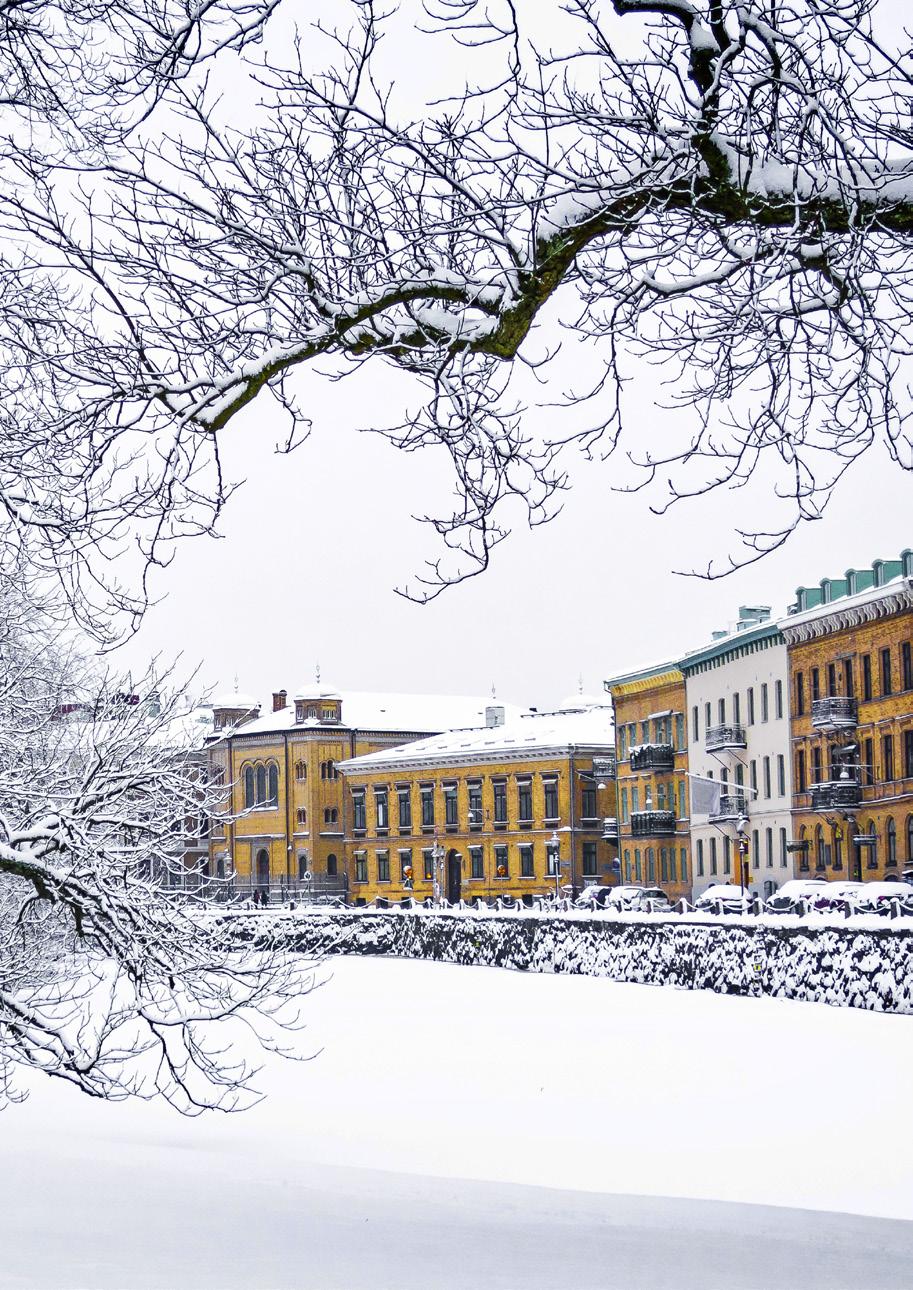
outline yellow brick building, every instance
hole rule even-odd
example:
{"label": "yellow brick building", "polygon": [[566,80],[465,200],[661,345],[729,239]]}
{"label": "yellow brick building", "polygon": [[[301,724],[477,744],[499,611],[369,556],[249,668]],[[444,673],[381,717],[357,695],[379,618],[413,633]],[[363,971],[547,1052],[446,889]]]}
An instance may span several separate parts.
{"label": "yellow brick building", "polygon": [[484,723],[487,708],[496,715],[504,715],[505,708],[476,698],[339,692],[317,683],[303,688],[290,702],[286,690],[273,693],[271,711],[262,716],[254,699],[234,693],[213,702],[215,734],[208,751],[211,778],[225,786],[224,813],[211,819],[209,843],[209,873],[213,877],[229,879],[239,894],[256,889],[276,900],[303,893],[319,898],[347,898],[349,891],[346,839],[351,823],[352,804],[339,771],[339,763],[357,756],[392,748],[443,729]]}
{"label": "yellow brick building", "polygon": [[442,897],[451,902],[486,900],[508,895],[521,900],[537,894],[574,894],[587,885],[617,881],[613,739],[609,707],[592,705],[554,713],[529,713],[499,725],[463,730],[345,761],[340,767],[348,789],[347,842],[351,895],[356,903]]}
{"label": "yellow brick building", "polygon": [[906,550],[897,561],[875,561],[870,568],[849,571],[842,579],[826,579],[817,587],[798,589],[796,604],[779,626],[788,644],[794,799],[794,835],[798,846],[796,874],[838,879],[865,880],[897,876],[913,865],[913,554]]}
{"label": "yellow brick building", "polygon": [[673,901],[691,894],[691,861],[685,679],[677,664],[668,663],[635,671],[603,682],[613,701],[616,742],[618,822],[622,880],[627,883],[661,887]]}

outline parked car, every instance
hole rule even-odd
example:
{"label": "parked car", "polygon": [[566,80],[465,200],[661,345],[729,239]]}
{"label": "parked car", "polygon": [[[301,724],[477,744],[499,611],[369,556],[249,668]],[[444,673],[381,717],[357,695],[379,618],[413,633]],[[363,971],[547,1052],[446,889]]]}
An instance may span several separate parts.
{"label": "parked car", "polygon": [[655,887],[634,888],[634,894],[626,898],[622,907],[626,909],[644,911],[651,909],[655,912],[670,911],[673,905],[664,891]]}
{"label": "parked car", "polygon": [[829,885],[825,879],[793,879],[784,883],[765,901],[765,911],[771,913],[790,913],[794,911],[799,901],[803,901],[809,906],[822,889]]}
{"label": "parked car", "polygon": [[738,913],[749,912],[751,905],[751,894],[732,884],[715,884],[707,888],[696,900],[694,904],[695,910],[707,912]]}
{"label": "parked car", "polygon": [[584,888],[575,901],[576,906],[582,908],[591,908],[594,902],[600,907],[604,907],[608,904],[613,902],[613,894],[620,890],[616,887],[597,885],[592,885]]}
{"label": "parked car", "polygon": [[854,908],[857,895],[864,884],[856,881],[824,882],[821,889],[813,895],[809,906],[810,910],[821,912],[835,911],[842,912]]}
{"label": "parked car", "polygon": [[874,881],[860,884],[860,889],[855,897],[853,907],[855,912],[889,913],[892,901],[899,901],[903,913],[908,914],[913,913],[913,886],[906,882],[884,881]]}
{"label": "parked car", "polygon": [[599,900],[602,907],[607,910],[646,910],[648,901],[654,910],[668,910],[672,908],[668,896],[659,888],[625,884],[609,887],[591,887],[584,890],[577,902],[578,906],[590,908],[594,897]]}

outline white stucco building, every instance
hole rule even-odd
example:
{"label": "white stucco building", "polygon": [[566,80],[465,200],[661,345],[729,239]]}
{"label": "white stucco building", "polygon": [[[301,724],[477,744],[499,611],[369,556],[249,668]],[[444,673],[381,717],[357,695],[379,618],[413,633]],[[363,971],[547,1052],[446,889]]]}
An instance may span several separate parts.
{"label": "white stucco building", "polygon": [[715,882],[740,882],[739,861],[744,856],[750,890],[764,898],[794,874],[791,851],[791,769],[787,646],[767,607],[741,607],[737,623],[728,631],[715,633],[710,644],[686,655],[679,665],[685,677],[688,730],[689,772],[719,782],[722,794],[711,813],[691,817],[693,892],[695,897]]}

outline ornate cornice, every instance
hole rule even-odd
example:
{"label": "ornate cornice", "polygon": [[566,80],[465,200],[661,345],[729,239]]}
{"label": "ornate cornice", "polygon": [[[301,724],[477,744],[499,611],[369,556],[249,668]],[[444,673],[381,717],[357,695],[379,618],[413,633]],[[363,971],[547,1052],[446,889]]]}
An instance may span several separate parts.
{"label": "ornate cornice", "polygon": [[788,618],[780,621],[779,628],[790,647],[841,631],[861,627],[867,623],[913,609],[913,588],[907,580],[900,585],[883,595],[852,604],[841,605],[839,601],[825,612],[818,612],[808,617],[802,615],[802,621],[791,623]]}

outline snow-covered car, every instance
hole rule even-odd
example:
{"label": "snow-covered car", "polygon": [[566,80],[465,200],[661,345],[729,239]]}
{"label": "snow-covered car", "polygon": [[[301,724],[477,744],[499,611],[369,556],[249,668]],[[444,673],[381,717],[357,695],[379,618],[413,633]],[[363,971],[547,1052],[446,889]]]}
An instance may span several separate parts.
{"label": "snow-covered car", "polygon": [[811,911],[824,912],[834,911],[841,912],[854,908],[857,897],[864,884],[855,881],[836,882],[825,882],[820,890],[813,895],[808,905]]}
{"label": "snow-covered car", "polygon": [[853,907],[856,912],[871,912],[887,914],[890,910],[892,901],[899,901],[903,914],[913,914],[913,886],[906,882],[884,881],[873,881],[860,884],[860,889],[855,895]]}
{"label": "snow-covered car", "polygon": [[651,910],[655,912],[668,911],[672,906],[668,896],[659,888],[653,887],[635,888],[636,894],[626,899],[623,908],[642,911]]}
{"label": "snow-covered car", "polygon": [[769,913],[793,913],[799,901],[803,901],[808,907],[821,890],[829,885],[825,879],[797,879],[784,882],[765,902],[765,911]]}
{"label": "snow-covered car", "polygon": [[738,913],[749,912],[751,907],[751,894],[732,884],[713,884],[699,895],[694,904],[695,910],[706,912]]}
{"label": "snow-covered car", "polygon": [[581,908],[592,908],[594,903],[600,907],[604,907],[613,902],[613,894],[621,889],[615,887],[596,885],[592,885],[584,888],[574,903]]}

